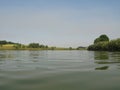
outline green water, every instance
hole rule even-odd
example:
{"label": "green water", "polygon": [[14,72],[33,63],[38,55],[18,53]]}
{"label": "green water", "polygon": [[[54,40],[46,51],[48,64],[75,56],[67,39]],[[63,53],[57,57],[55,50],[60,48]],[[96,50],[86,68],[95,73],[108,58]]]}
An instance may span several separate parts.
{"label": "green water", "polygon": [[5,51],[0,51],[0,90],[120,90],[120,52],[104,52],[84,51],[15,51],[3,50]]}

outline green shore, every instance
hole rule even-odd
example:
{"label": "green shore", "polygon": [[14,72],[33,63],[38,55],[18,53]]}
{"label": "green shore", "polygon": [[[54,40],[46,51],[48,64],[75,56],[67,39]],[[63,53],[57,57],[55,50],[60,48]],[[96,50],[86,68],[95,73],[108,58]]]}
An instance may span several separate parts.
{"label": "green shore", "polygon": [[42,44],[36,43],[30,43],[27,45],[19,43],[11,42],[12,41],[1,40],[0,43],[0,50],[85,50],[88,48],[80,46],[76,48],[70,47],[62,47],[50,46]]}
{"label": "green shore", "polygon": [[18,46],[15,44],[6,44],[1,46],[0,45],[0,50],[86,50],[86,48],[74,48],[68,47],[70,48],[58,47],[54,47],[40,48],[29,48],[29,47],[24,45],[23,47],[23,45],[19,46]]}

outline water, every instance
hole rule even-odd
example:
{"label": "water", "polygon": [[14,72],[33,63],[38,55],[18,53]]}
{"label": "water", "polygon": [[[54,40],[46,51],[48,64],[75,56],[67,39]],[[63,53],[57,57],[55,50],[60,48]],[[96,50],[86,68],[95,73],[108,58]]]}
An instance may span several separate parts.
{"label": "water", "polygon": [[0,90],[120,90],[120,52],[104,52],[84,51],[22,51],[2,50],[4,51],[0,51]]}

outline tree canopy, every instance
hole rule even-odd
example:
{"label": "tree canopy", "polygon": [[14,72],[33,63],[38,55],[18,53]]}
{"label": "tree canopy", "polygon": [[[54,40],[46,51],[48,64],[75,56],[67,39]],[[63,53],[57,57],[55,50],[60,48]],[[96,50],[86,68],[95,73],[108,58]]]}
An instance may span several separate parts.
{"label": "tree canopy", "polygon": [[94,40],[94,44],[90,45],[89,44],[88,50],[92,50],[101,51],[120,51],[120,38],[113,40],[109,41],[109,39],[107,35],[104,34]]}
{"label": "tree canopy", "polygon": [[39,43],[31,43],[27,46],[30,48],[39,48],[40,47]]}
{"label": "tree canopy", "polygon": [[8,44],[14,44],[16,43],[4,40],[1,40],[0,43],[1,45]]}
{"label": "tree canopy", "polygon": [[107,35],[103,34],[104,35],[101,35],[97,38],[94,40],[94,44],[99,43],[97,42],[109,41],[109,37]]}

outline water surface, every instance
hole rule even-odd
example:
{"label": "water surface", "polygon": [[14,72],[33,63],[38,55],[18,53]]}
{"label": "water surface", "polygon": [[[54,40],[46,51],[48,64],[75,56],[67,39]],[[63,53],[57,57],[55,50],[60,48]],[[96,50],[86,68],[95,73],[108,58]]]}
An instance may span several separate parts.
{"label": "water surface", "polygon": [[2,50],[4,51],[0,51],[0,90],[120,90],[120,52],[104,52],[84,51],[26,51]]}

